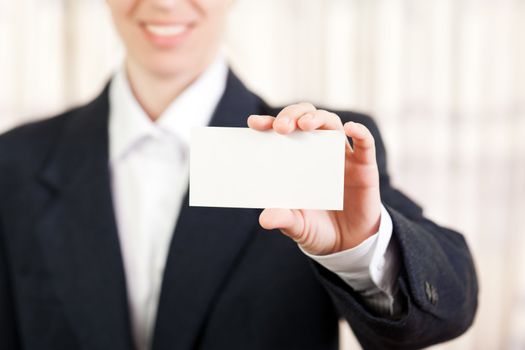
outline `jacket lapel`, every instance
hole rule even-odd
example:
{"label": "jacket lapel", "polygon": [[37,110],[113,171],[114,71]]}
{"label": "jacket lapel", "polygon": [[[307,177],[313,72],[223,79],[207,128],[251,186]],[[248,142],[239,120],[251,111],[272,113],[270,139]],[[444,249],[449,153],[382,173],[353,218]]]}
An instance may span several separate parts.
{"label": "jacket lapel", "polygon": [[[243,209],[188,207],[188,194],[186,194],[172,240],[165,270],[155,330],[153,348],[157,350],[168,349],[190,349],[196,346],[200,331],[216,296],[220,293],[221,287],[239,257],[250,240],[251,234],[256,227],[259,210]],[[251,114],[259,112],[262,102],[245,88],[239,80],[230,72],[225,92],[215,112],[210,124],[214,126],[246,127],[246,118]]]}
{"label": "jacket lapel", "polygon": [[132,348],[124,273],[113,211],[108,163],[108,88],[93,103],[69,114],[63,135],[53,156],[44,171],[41,178],[46,185],[52,187],[57,194],[38,224],[37,231],[54,286],[63,303],[68,318],[72,324],[81,344],[87,348],[96,349],[128,349]]}
{"label": "jacket lapel", "polygon": [[[105,91],[91,104],[70,114],[61,140],[41,175],[42,182],[56,195],[37,225],[36,230],[54,286],[80,342],[88,348],[133,349],[129,317],[125,278],[112,201],[108,156],[108,87]],[[189,349],[194,347],[207,315],[226,278],[246,246],[256,225],[260,210],[245,209],[189,207],[186,194],[172,240],[165,269],[153,341],[153,349]],[[246,127],[246,118],[251,114],[260,112],[262,101],[248,91],[230,71],[225,92],[210,123],[214,126]]]}

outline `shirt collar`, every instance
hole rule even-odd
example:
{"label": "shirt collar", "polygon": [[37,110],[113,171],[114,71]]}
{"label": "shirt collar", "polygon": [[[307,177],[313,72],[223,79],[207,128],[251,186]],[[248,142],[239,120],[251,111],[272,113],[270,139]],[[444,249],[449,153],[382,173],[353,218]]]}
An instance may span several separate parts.
{"label": "shirt collar", "polygon": [[177,138],[180,144],[187,148],[189,146],[191,131],[194,127],[204,126],[208,125],[225,89],[228,72],[228,67],[224,58],[220,55],[199,77],[174,100],[155,122],[150,119],[134,97],[124,67],[118,71],[111,82],[109,95],[110,101],[109,131],[110,141],[110,161],[112,162],[126,155],[131,148],[143,139],[149,137],[160,137],[167,135]]}

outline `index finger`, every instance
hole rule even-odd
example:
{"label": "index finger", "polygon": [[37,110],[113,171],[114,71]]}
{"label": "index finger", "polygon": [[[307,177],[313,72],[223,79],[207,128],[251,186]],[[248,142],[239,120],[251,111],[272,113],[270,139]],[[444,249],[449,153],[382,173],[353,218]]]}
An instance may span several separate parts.
{"label": "index finger", "polygon": [[264,131],[272,129],[273,123],[275,119],[276,118],[268,115],[250,115],[247,120],[247,123],[249,127],[255,130],[262,131]]}

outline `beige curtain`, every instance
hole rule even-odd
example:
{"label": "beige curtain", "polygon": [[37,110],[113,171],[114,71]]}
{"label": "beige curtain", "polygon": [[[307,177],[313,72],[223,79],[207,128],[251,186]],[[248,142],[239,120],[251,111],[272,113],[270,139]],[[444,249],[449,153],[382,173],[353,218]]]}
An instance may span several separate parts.
{"label": "beige curtain", "polygon": [[[525,349],[525,199],[525,0],[236,0],[232,9],[225,49],[234,67],[250,86],[274,105],[303,100],[334,108],[355,109],[373,114],[381,127],[389,153],[390,167],[394,182],[426,208],[427,213],[441,223],[457,229],[465,234],[475,255],[481,284],[480,308],[474,327],[459,339],[437,347],[441,349]],[[0,0],[0,131],[91,99],[101,88],[122,58],[122,49],[115,36],[103,0]],[[357,348],[356,343],[346,326],[342,326],[343,348]]]}

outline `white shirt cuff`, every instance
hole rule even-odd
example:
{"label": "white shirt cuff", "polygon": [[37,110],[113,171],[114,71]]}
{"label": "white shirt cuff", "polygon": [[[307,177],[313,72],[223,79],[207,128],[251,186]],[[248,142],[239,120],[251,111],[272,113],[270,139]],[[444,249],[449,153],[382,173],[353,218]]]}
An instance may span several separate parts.
{"label": "white shirt cuff", "polygon": [[381,213],[380,226],[378,232],[370,237],[354,248],[332,254],[320,256],[310,254],[301,249],[305,254],[329,270],[337,274],[341,279],[364,297],[373,299],[384,298],[388,299],[389,309],[393,306],[393,297],[395,293],[397,276],[399,271],[399,257],[394,245],[390,243],[393,231],[393,226],[392,219],[387,211],[382,204]]}

